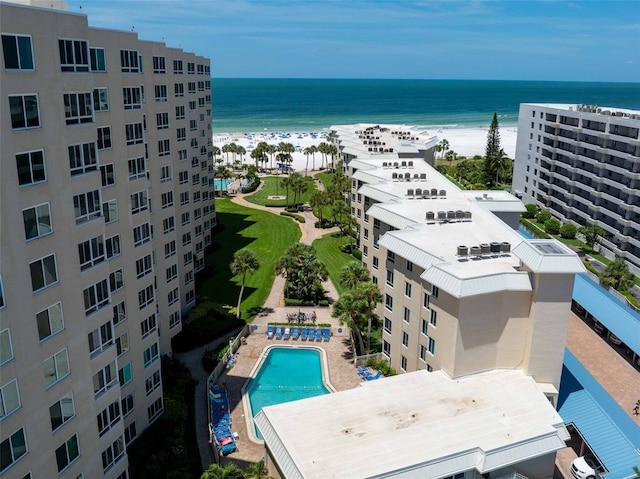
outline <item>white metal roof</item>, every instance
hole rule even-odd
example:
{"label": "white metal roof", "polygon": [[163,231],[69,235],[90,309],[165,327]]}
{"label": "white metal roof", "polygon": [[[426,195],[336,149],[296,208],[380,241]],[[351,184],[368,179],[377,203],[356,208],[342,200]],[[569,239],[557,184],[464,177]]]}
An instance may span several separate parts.
{"label": "white metal roof", "polygon": [[365,185],[360,188],[358,192],[367,197],[379,202],[387,202],[397,198],[397,195],[387,187],[389,185],[386,183],[382,183],[378,185]]}
{"label": "white metal roof", "polygon": [[547,273],[584,273],[586,269],[576,254],[567,247],[556,240],[550,239],[544,239],[542,240],[531,240],[521,243],[514,248],[513,252],[521,259],[524,264],[534,272]]}
{"label": "white metal roof", "polygon": [[406,241],[403,235],[386,234],[379,240],[379,244],[401,257],[411,262],[424,269],[430,268],[433,264],[441,263],[445,261],[443,258],[435,256],[423,249],[410,242]]}
{"label": "white metal roof", "polygon": [[498,370],[452,379],[441,371],[429,373],[424,370],[369,382],[359,388],[264,408],[255,419],[271,452],[285,478],[404,477],[441,477],[477,468],[481,474],[561,449],[569,436],[561,418],[530,377],[518,370]]}
{"label": "white metal roof", "polygon": [[386,203],[377,203],[373,205],[367,210],[367,214],[372,218],[377,219],[388,225],[401,230],[406,228],[416,223],[416,219],[403,215],[398,211],[393,209],[394,203],[390,202]]}

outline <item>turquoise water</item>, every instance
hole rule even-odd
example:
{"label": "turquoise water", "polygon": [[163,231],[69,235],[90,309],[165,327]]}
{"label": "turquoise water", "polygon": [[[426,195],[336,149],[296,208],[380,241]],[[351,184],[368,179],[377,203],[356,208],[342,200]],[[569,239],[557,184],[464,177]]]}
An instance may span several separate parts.
{"label": "turquoise water", "polygon": [[[320,351],[315,349],[299,348],[271,348],[247,391],[253,416],[257,414],[264,407],[326,394],[330,392],[324,385],[322,379],[322,367]],[[258,438],[263,439],[258,429],[254,426]]]}
{"label": "turquoise water", "polygon": [[217,190],[226,190],[226,188],[235,180],[225,179],[214,179],[214,185]]}
{"label": "turquoise water", "polygon": [[522,226],[521,225],[518,229],[518,233],[523,237],[526,239],[536,239],[536,238],[533,234],[528,231]]}
{"label": "turquoise water", "polygon": [[292,131],[321,131],[334,124],[348,124],[362,122],[401,123],[431,127],[457,127],[488,126],[495,111],[502,126],[516,126],[520,103],[530,102],[545,103],[584,103],[640,110],[640,83],[543,82],[537,81],[403,80],[287,79],[227,79],[213,78],[212,85],[214,134],[225,132]]}

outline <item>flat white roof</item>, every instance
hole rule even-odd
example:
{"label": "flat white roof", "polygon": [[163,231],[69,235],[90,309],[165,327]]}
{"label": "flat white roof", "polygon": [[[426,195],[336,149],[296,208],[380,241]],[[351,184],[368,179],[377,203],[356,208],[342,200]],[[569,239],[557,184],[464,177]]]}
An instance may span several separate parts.
{"label": "flat white roof", "polygon": [[498,370],[452,379],[441,371],[429,373],[424,370],[365,383],[362,387],[309,399],[264,408],[256,417],[256,421],[275,460],[286,478],[300,478],[389,477],[402,475],[416,477],[440,477],[474,469],[483,473],[563,448],[569,436],[560,417],[533,380],[518,370]]}

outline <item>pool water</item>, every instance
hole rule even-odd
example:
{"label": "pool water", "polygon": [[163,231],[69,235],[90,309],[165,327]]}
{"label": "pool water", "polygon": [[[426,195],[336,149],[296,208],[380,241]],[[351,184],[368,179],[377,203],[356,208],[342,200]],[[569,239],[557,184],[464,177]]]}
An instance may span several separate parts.
{"label": "pool water", "polygon": [[[320,351],[312,348],[271,348],[256,375],[252,380],[247,391],[253,417],[264,407],[322,395],[330,392],[324,385],[322,377],[322,363]],[[254,426],[258,439],[263,439],[258,428]]]}
{"label": "pool water", "polygon": [[234,180],[226,179],[214,179],[214,185],[217,191],[218,190],[226,190],[227,188]]}

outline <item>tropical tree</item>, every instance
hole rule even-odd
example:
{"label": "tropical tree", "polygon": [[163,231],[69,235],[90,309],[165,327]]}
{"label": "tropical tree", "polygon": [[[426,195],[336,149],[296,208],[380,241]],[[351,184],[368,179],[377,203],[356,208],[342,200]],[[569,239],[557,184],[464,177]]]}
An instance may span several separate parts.
{"label": "tropical tree", "polygon": [[309,160],[309,155],[313,154],[315,147],[315,145],[310,145],[312,146],[307,147],[303,150],[303,154],[306,156],[305,175],[306,177],[307,175],[308,166]]}
{"label": "tropical tree", "polygon": [[285,188],[286,192],[286,198],[285,200],[286,204],[286,208],[290,207],[289,206],[289,200],[290,196],[289,193],[289,188],[294,186],[294,179],[291,178],[291,175],[285,177],[280,180],[280,186]]}
{"label": "tropical tree", "polygon": [[342,286],[351,290],[355,290],[361,282],[370,280],[369,271],[361,262],[354,261],[344,266],[339,275],[339,282]]}
{"label": "tropical tree", "polygon": [[245,477],[248,479],[269,479],[268,472],[264,461],[261,460],[255,463],[250,464],[247,468]]}
{"label": "tropical tree", "polygon": [[263,149],[270,159],[270,167],[272,170],[274,166],[273,163],[274,154],[277,152],[277,148],[273,145],[265,143],[267,142],[262,142],[260,143],[264,143],[263,148]]}
{"label": "tropical tree", "polygon": [[584,241],[587,246],[592,251],[595,245],[595,244],[599,242],[599,238],[605,234],[605,230],[600,227],[595,225],[585,226],[579,228],[578,232],[584,237]]}
{"label": "tropical tree", "polygon": [[229,164],[229,152],[230,154],[233,150],[235,145],[235,143],[229,143],[231,144],[227,144],[223,145],[221,151],[225,154],[227,163],[228,166]]}
{"label": "tropical tree", "polygon": [[253,160],[254,158],[255,164],[255,166],[258,167],[258,162],[263,162],[268,161],[267,155],[264,148],[263,144],[267,146],[268,148],[268,146],[265,142],[261,142],[253,149],[250,155]]}
{"label": "tropical tree", "polygon": [[525,205],[526,210],[527,211],[522,213],[523,218],[531,219],[535,218],[536,215],[538,211],[538,206],[535,204],[530,203]]}
{"label": "tropical tree", "polygon": [[565,223],[565,224],[561,226],[559,232],[562,238],[567,239],[574,239],[576,235],[578,228],[572,223]]}
{"label": "tropical tree", "polygon": [[623,257],[616,257],[616,259],[607,266],[600,276],[600,283],[611,287],[619,291],[626,291],[634,282],[634,275],[630,271]]}
{"label": "tropical tree", "polygon": [[341,323],[345,323],[351,330],[357,342],[361,353],[365,351],[364,341],[362,337],[361,327],[366,320],[367,305],[363,298],[357,297],[351,293],[347,293],[340,296],[338,300],[334,302],[331,315],[339,319]]}
{"label": "tropical tree", "polygon": [[452,150],[448,150],[445,155],[444,157],[448,162],[449,160],[449,168],[448,173],[451,174],[452,170],[452,162],[456,160],[458,156],[456,152]]}
{"label": "tropical tree", "polygon": [[[246,150],[243,146],[239,145],[236,146],[236,150],[235,152],[240,158],[241,163],[245,162],[244,161],[244,155],[245,155],[247,151]],[[235,162],[235,157],[234,160]]]}
{"label": "tropical tree", "polygon": [[302,194],[307,191],[309,185],[303,176],[298,173],[292,173],[291,176],[292,181],[292,185],[291,185],[295,195],[294,198],[294,205],[298,205],[300,203],[299,199]]}
{"label": "tropical tree", "polygon": [[309,197],[309,204],[315,211],[321,223],[323,222],[323,211],[325,206],[329,204],[329,200],[328,195],[326,191],[315,190]]}
{"label": "tropical tree", "polygon": [[218,155],[219,157],[221,153],[221,148],[215,145],[212,148],[212,152],[214,159],[217,159]]}
{"label": "tropical tree", "polygon": [[499,125],[496,112],[495,111],[493,117],[487,136],[487,140],[484,164],[485,181],[488,185],[493,183],[493,179],[496,174],[497,162],[498,164],[497,158],[503,155],[500,145],[500,138]]}
{"label": "tropical tree", "polygon": [[449,150],[450,145],[448,141],[449,140],[443,139],[435,146],[435,151],[440,153],[441,154],[441,158],[444,158],[445,153]]}
{"label": "tropical tree", "polygon": [[233,258],[230,268],[233,275],[241,275],[241,287],[238,299],[237,310],[237,318],[239,319],[241,315],[241,310],[240,308],[247,274],[256,271],[260,266],[259,262],[255,254],[250,250],[242,249],[235,252]]}
{"label": "tropical tree", "polygon": [[223,467],[216,464],[211,464],[203,473],[200,477],[200,479],[245,479],[245,475],[243,471],[234,463],[230,463]]}
{"label": "tropical tree", "polygon": [[365,313],[367,318],[367,353],[371,352],[370,346],[371,330],[372,322],[375,317],[374,311],[377,304],[383,300],[382,294],[378,286],[371,281],[367,281],[359,284],[356,290],[356,296],[361,297],[364,301],[366,305]]}
{"label": "tropical tree", "polygon": [[318,260],[315,251],[311,246],[300,243],[296,243],[290,247],[282,257],[278,259],[275,265],[276,274],[282,275],[285,279],[285,297],[291,299],[296,299],[315,302],[324,297],[324,290],[322,282],[327,280],[328,276],[328,272],[326,266]]}

